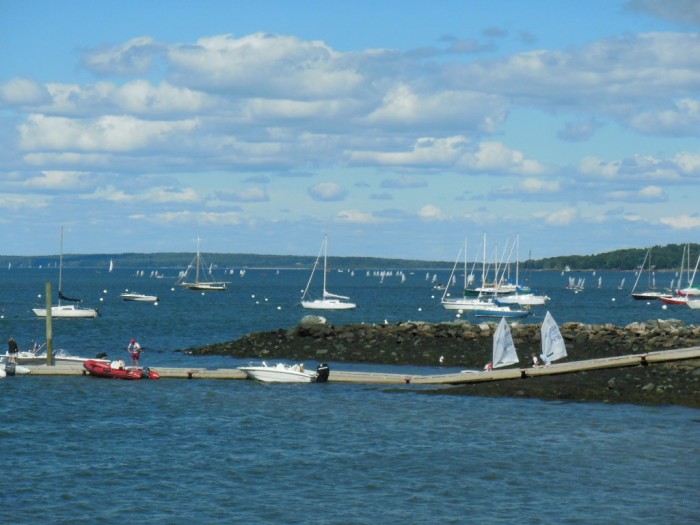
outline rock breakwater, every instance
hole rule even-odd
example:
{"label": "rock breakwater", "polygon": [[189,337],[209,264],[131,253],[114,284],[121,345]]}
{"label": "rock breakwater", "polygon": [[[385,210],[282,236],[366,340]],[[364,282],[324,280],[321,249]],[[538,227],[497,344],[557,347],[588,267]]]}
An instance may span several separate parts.
{"label": "rock breakwater", "polygon": [[[193,354],[216,354],[244,358],[306,360],[435,366],[480,368],[491,359],[493,334],[497,326],[495,322],[472,323],[465,321],[439,323],[407,322],[392,324],[352,324],[336,326],[317,316],[306,316],[297,326],[273,331],[248,334],[235,341],[212,344],[184,351]],[[580,360],[695,346],[700,345],[700,326],[690,325],[674,320],[655,320],[619,327],[611,324],[601,325],[587,325],[579,323],[566,323],[560,326],[570,360]],[[529,364],[531,353],[540,353],[540,324],[513,323],[510,327],[522,367]]]}

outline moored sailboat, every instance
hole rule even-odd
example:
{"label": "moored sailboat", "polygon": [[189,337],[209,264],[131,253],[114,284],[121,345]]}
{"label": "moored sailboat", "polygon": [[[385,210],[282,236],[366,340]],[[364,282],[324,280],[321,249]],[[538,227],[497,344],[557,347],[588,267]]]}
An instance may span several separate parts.
{"label": "moored sailboat", "polygon": [[[199,247],[200,240],[198,237],[197,242],[197,251],[195,257],[182,274],[176,284],[187,288],[191,290],[202,291],[225,291],[228,282],[224,281],[214,281],[206,277],[211,274],[211,267],[208,274],[204,269],[205,265]],[[193,267],[195,271],[194,281],[187,281],[189,272]]]}
{"label": "moored sailboat", "polygon": [[[314,264],[308,283],[302,295],[301,302],[302,307],[306,309],[337,310],[344,310],[356,308],[356,304],[350,301],[349,297],[331,293],[327,291],[327,276],[328,272],[327,263],[327,235],[324,235],[324,239],[319,253]],[[316,270],[319,264],[321,256],[323,256],[323,285],[321,298],[311,299],[309,295],[311,284]]]}
{"label": "moored sailboat", "polygon": [[[80,303],[83,299],[67,297],[63,294],[62,289],[63,257],[63,245],[64,229],[61,225],[61,246],[59,260],[59,276],[58,299],[58,305],[51,307],[50,314],[52,318],[96,318],[99,314],[98,310],[94,308],[82,308],[74,304],[62,304],[63,300],[73,303]],[[34,308],[33,311],[37,317],[47,317],[47,308]]]}

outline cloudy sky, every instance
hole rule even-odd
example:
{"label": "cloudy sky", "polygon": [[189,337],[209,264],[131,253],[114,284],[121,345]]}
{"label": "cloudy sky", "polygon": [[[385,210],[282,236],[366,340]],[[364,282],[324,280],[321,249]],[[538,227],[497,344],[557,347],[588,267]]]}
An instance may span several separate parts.
{"label": "cloudy sky", "polygon": [[331,254],[453,261],[466,237],[475,255],[484,232],[495,245],[519,235],[522,258],[595,253],[624,248],[700,241],[700,2],[696,0],[382,0],[345,2],[268,0],[264,1],[0,0],[0,253],[7,255],[56,254],[63,224],[66,253],[193,252],[198,238],[203,252],[315,255],[326,232]]}

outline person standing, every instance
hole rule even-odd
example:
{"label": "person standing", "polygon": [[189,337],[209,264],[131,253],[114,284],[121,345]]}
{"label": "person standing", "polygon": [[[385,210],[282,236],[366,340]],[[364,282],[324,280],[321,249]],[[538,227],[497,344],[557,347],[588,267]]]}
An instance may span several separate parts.
{"label": "person standing", "polygon": [[19,352],[19,348],[17,343],[11,335],[8,342],[8,363],[16,364],[16,360]]}
{"label": "person standing", "polygon": [[130,343],[127,349],[130,354],[131,358],[131,365],[139,367],[140,353],[143,351],[136,339],[131,339]]}

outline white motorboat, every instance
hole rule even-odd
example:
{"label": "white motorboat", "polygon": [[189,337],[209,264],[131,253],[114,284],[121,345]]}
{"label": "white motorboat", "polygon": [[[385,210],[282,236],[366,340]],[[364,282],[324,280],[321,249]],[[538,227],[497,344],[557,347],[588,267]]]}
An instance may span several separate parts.
{"label": "white motorboat", "polygon": [[[16,357],[16,363],[19,365],[39,365],[46,364],[46,352],[32,351],[25,350],[18,353]],[[58,365],[63,364],[80,364],[89,359],[96,359],[70,355],[68,354],[62,349],[53,352],[53,356],[54,364]],[[7,362],[8,354],[6,353],[0,355],[0,364]],[[105,358],[104,362],[109,362]]]}
{"label": "white motorboat", "polygon": [[2,377],[9,376],[22,375],[26,375],[31,373],[31,369],[21,365],[17,364],[2,364],[0,367],[0,371],[2,371]]}
{"label": "white motorboat", "polygon": [[329,368],[325,363],[319,365],[315,371],[305,370],[303,363],[291,365],[279,363],[271,367],[264,362],[259,366],[254,366],[238,367],[238,369],[246,373],[248,378],[264,382],[302,383],[325,382],[328,380]]}
{"label": "white motorboat", "polygon": [[144,294],[133,292],[128,292],[128,291],[121,294],[120,293],[120,297],[125,301],[144,302],[153,303],[159,300],[157,296]]}
{"label": "white motorboat", "polygon": [[[302,307],[306,309],[337,310],[346,310],[356,308],[356,304],[350,301],[350,297],[335,294],[328,292],[326,288],[328,271],[327,266],[327,236],[325,236],[319,253],[314,264],[308,283],[302,295],[301,302]],[[309,291],[314,275],[320,261],[321,255],[323,255],[323,285],[321,298],[311,299],[309,296]]]}

